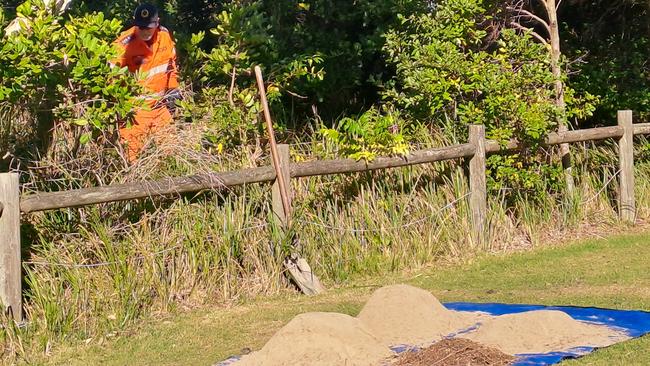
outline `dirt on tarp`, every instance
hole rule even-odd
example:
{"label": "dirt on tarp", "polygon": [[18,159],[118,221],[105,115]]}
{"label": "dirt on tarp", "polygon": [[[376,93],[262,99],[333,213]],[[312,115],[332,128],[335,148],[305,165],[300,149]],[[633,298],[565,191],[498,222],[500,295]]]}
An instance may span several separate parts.
{"label": "dirt on tarp", "polygon": [[391,350],[380,343],[378,339],[368,331],[358,319],[345,314],[316,312],[301,314],[297,316],[275,334],[260,351],[245,356],[235,365],[240,366],[328,366],[335,365],[358,366],[376,366],[392,354]]}
{"label": "dirt on tarp", "polygon": [[362,323],[387,346],[400,344],[412,346],[428,345],[458,330],[472,326],[485,316],[475,313],[450,311],[446,308],[428,291],[408,285],[393,285],[383,287],[375,291],[360,312],[358,316]]}
{"label": "dirt on tarp", "polygon": [[460,336],[500,350],[509,354],[532,353],[545,353],[553,351],[559,351],[581,346],[602,347],[617,343],[630,337],[607,327],[578,321],[561,311],[551,310],[538,310],[512,314],[507,314],[484,320],[477,330]]}
{"label": "dirt on tarp", "polygon": [[472,341],[465,339],[444,339],[426,348],[422,349],[407,351],[399,355],[391,365],[394,366],[429,366],[433,365],[442,366],[465,366],[469,365],[476,366],[502,366],[511,365],[516,359],[515,357],[504,353],[496,349],[487,347]]}

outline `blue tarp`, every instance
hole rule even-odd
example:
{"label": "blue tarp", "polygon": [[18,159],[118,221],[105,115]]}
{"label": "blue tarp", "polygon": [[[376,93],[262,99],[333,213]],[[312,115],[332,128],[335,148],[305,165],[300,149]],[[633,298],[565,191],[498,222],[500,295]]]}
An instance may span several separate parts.
{"label": "blue tarp", "polygon": [[[617,310],[587,307],[530,305],[486,303],[472,303],[456,302],[443,304],[449,309],[459,311],[484,312],[495,316],[537,310],[556,310],[563,311],[576,320],[585,321],[608,326],[624,332],[634,339],[650,333],[650,312],[629,310]],[[534,354],[516,355],[521,358],[514,365],[550,365],[558,363],[564,359],[580,357],[593,351],[594,347],[579,347],[566,352],[555,352],[543,354]]]}
{"label": "blue tarp", "polygon": [[[643,311],[606,309],[589,307],[554,306],[511,304],[454,302],[444,304],[449,310],[473,312],[482,312],[496,316],[536,310],[557,310],[565,312],[574,319],[608,326],[624,332],[634,339],[650,333],[650,312]],[[593,351],[594,347],[578,347],[565,352],[554,352],[543,354],[527,354],[515,355],[519,358],[514,365],[518,366],[541,365],[550,365],[558,363],[564,359],[581,357]],[[214,365],[221,366],[236,365],[239,357],[235,356]],[[393,351],[400,353],[410,347],[404,346],[394,346]]]}

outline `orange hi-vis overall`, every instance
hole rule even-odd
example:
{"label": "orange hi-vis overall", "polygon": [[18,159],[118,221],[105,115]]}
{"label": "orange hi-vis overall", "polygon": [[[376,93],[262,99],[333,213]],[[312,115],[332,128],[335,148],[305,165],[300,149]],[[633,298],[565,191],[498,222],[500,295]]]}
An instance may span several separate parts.
{"label": "orange hi-vis overall", "polygon": [[119,57],[115,60],[114,64],[120,67],[128,67],[129,71],[137,75],[140,84],[144,87],[146,94],[142,96],[147,107],[136,111],[133,125],[129,127],[124,127],[119,130],[122,142],[126,144],[127,156],[130,162],[135,160],[142,149],[148,137],[172,123],[172,117],[169,111],[163,103],[158,103],[167,91],[178,87],[178,80],[176,64],[176,54],[174,42],[168,30],[161,25],[148,44],[136,36],[136,27],[131,28],[121,34],[114,43],[121,52]]}

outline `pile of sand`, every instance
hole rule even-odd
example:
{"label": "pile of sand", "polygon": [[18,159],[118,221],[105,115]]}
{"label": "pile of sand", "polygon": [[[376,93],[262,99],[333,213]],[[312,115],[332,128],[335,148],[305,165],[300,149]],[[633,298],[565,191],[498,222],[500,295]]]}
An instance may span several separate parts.
{"label": "pile of sand", "polygon": [[449,311],[429,292],[412,286],[404,285],[391,285],[376,290],[361,311],[358,317],[365,326],[386,345],[396,345],[400,344],[413,345],[420,345],[429,344],[459,330],[472,326],[478,321],[479,315],[474,313]]}
{"label": "pile of sand", "polygon": [[541,310],[512,314],[508,314],[484,320],[477,330],[460,336],[485,345],[496,348],[508,354],[533,353],[544,353],[554,351],[559,351],[581,346],[604,347],[630,338],[605,326],[585,323],[575,320],[562,311]]}
{"label": "pile of sand", "polygon": [[260,351],[244,356],[237,366],[284,366],[288,365],[303,366],[328,366],[335,365],[358,366],[377,366],[384,359],[393,353],[364,327],[358,319],[347,315],[335,313],[305,313],[297,316],[275,334]]}
{"label": "pile of sand", "polygon": [[429,292],[408,285],[396,285],[380,288],[374,293],[356,318],[339,313],[309,313],[298,315],[274,335],[260,351],[243,357],[236,366],[253,366],[316,365],[376,366],[386,362],[392,352],[388,345],[427,345],[446,336],[476,327],[472,332],[464,332],[457,336],[494,348],[511,355],[523,353],[542,353],[565,350],[579,346],[607,346],[629,337],[605,327],[577,321],[561,311],[536,311],[492,317],[483,314],[451,311],[447,309]]}

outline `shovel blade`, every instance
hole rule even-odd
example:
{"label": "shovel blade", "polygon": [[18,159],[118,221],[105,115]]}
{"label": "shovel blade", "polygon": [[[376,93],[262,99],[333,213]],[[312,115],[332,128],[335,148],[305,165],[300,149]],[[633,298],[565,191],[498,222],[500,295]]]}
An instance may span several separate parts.
{"label": "shovel blade", "polygon": [[294,254],[294,255],[287,257],[284,262],[285,267],[288,271],[291,277],[305,295],[316,295],[325,291],[325,289],[316,275],[312,272],[311,268],[305,259]]}

